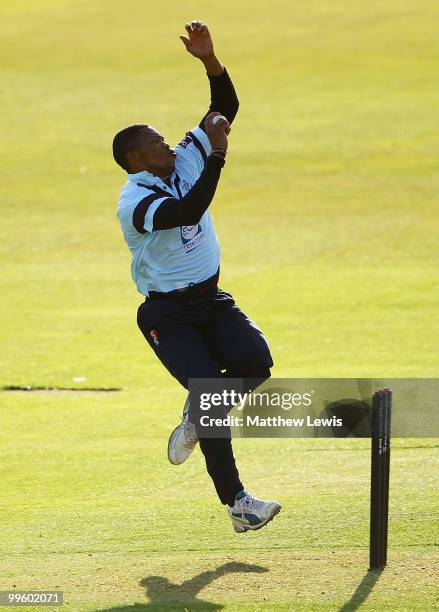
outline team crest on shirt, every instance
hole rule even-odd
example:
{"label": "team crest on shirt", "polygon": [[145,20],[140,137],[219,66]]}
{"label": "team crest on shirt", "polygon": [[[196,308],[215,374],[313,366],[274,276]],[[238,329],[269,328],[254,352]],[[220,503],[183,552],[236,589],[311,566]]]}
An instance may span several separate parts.
{"label": "team crest on shirt", "polygon": [[202,228],[200,223],[190,226],[181,226],[180,229],[182,242],[185,252],[189,252],[195,249],[205,238],[205,234]]}

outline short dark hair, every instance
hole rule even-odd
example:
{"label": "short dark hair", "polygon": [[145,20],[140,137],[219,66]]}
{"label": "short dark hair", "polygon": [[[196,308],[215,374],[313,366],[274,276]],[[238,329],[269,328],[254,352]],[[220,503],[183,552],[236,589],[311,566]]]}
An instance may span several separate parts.
{"label": "short dark hair", "polygon": [[115,136],[113,140],[113,156],[117,164],[119,164],[124,170],[129,171],[127,156],[127,153],[135,148],[137,144],[137,138],[140,131],[149,126],[146,124],[133,124],[119,131]]}

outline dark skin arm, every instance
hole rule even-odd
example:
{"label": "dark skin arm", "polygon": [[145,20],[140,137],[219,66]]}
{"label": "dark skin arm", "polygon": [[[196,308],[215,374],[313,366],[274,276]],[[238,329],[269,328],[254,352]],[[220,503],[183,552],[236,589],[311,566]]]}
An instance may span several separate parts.
{"label": "dark skin arm", "polygon": [[[182,199],[168,198],[162,202],[154,214],[153,223],[153,230],[169,229],[198,223],[213,199],[220,176],[228,145],[228,135],[230,131],[230,123],[235,116],[238,109],[238,101],[232,84],[224,68],[214,54],[212,39],[207,26],[197,21],[185,25],[188,37],[180,36],[188,52],[202,61],[206,69],[211,85],[211,105],[208,113],[201,122],[200,126],[206,133],[212,147],[212,151],[199,178],[190,191]],[[221,119],[214,125],[213,118],[218,115],[224,115],[229,121]]]}
{"label": "dark skin arm", "polygon": [[179,36],[189,53],[201,60],[205,68],[209,79],[211,92],[211,102],[209,110],[203,118],[199,125],[204,131],[204,121],[209,113],[215,111],[226,117],[230,125],[237,114],[239,103],[233,84],[227,72],[218,59],[215,54],[211,35],[207,26],[199,21],[193,21],[185,25],[187,36]]}
{"label": "dark skin arm", "polygon": [[187,51],[202,61],[208,74],[212,76],[217,76],[223,73],[223,66],[216,57],[214,53],[213,42],[207,26],[199,21],[194,20],[190,23],[186,23],[185,28],[188,36],[181,35],[180,38],[185,46]]}

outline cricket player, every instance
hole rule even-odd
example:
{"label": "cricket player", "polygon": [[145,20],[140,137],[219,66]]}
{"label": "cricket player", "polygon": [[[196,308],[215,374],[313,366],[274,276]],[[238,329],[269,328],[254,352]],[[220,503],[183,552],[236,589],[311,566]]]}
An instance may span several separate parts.
{"label": "cricket player", "polygon": [[[113,158],[127,173],[127,181],[122,189],[118,204],[118,216],[126,242],[132,254],[131,274],[138,290],[146,298],[138,309],[137,322],[146,340],[158,358],[173,376],[187,389],[189,378],[243,378],[257,380],[261,383],[269,377],[273,362],[266,340],[258,327],[237,307],[231,295],[218,288],[220,257],[220,248],[209,209],[226,160],[229,133],[239,105],[235,90],[227,71],[215,56],[212,39],[207,26],[198,20],[185,25],[187,36],[179,36],[187,51],[203,63],[210,84],[211,102],[209,110],[196,127],[186,133],[183,139],[172,149],[159,131],[146,124],[135,124],[123,129],[115,135],[113,143]],[[168,459],[173,464],[183,464],[198,443],[220,500],[226,506],[235,531],[239,533],[264,527],[282,508],[276,501],[260,501],[245,490],[236,466],[230,437],[218,438],[200,438],[197,428],[189,419],[190,400],[189,395],[183,411],[183,419],[171,434],[168,445]]]}

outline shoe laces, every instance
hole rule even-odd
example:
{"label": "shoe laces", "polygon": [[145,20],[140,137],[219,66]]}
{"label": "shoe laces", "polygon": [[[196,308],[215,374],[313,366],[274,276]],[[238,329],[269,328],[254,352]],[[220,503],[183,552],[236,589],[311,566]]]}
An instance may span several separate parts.
{"label": "shoe laces", "polygon": [[238,503],[242,508],[244,510],[258,511],[263,504],[264,502],[254,497],[250,494],[246,492],[246,495],[241,498],[238,502]]}

